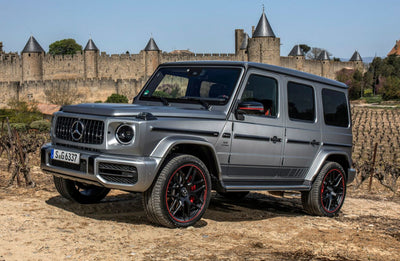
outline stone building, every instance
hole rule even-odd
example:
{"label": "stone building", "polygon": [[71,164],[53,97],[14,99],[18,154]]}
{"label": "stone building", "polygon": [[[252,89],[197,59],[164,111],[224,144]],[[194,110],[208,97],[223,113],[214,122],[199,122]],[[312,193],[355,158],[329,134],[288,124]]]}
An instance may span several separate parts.
{"label": "stone building", "polygon": [[109,55],[104,52],[100,52],[93,40],[89,39],[83,51],[72,55],[58,55],[54,56],[46,53],[35,38],[31,36],[20,54],[3,52],[0,42],[0,88],[3,94],[0,100],[0,106],[4,106],[10,98],[34,100],[43,103],[49,103],[48,98],[45,93],[51,91],[65,90],[72,94],[78,94],[75,102],[93,102],[99,100],[104,101],[111,93],[121,93],[132,99],[140,89],[159,64],[166,62],[181,61],[210,60],[246,61],[265,63],[286,67],[334,79],[337,72],[343,69],[358,69],[364,72],[365,66],[357,50],[348,62],[331,61],[326,52],[322,52],[317,60],[306,59],[299,45],[295,45],[288,56],[280,56],[280,38],[276,36],[270,24],[264,10],[256,27],[252,29],[251,37],[242,29],[235,29],[235,52],[226,54],[206,53],[202,54],[183,51],[163,52],[158,46],[153,38],[150,39],[144,49],[136,54],[115,54]]}

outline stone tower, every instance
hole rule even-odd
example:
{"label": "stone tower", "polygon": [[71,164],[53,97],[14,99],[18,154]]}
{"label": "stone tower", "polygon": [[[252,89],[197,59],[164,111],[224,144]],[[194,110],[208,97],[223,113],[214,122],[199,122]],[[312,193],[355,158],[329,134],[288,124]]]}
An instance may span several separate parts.
{"label": "stone tower", "polygon": [[21,53],[22,57],[22,81],[39,81],[43,80],[43,60],[45,51],[43,49],[33,36],[31,36],[25,46]]}
{"label": "stone tower", "polygon": [[159,58],[160,50],[152,36],[144,49],[145,67],[145,75],[146,77],[150,77],[160,63],[160,56]]}
{"label": "stone tower", "polygon": [[97,78],[98,76],[98,58],[99,50],[95,44],[94,43],[92,39],[89,39],[86,46],[84,50],[84,64],[85,78]]}
{"label": "stone tower", "polygon": [[0,42],[0,53],[4,52],[3,51],[3,48],[2,50],[3,46],[3,44],[4,43]]}
{"label": "stone tower", "polygon": [[353,53],[353,54],[349,61],[353,63],[354,68],[360,70],[361,72],[364,66],[363,63],[361,56],[357,50]]}
{"label": "stone tower", "polygon": [[323,50],[317,58],[317,60],[321,61],[322,68],[321,72],[321,76],[326,77],[328,77],[329,72],[330,68],[330,59],[328,54],[326,50]]}
{"label": "stone tower", "polygon": [[248,49],[249,36],[246,32],[244,35],[244,37],[240,46],[240,48],[237,54],[238,60],[244,61],[248,61],[247,49]]}
{"label": "stone tower", "polygon": [[241,44],[242,44],[245,34],[243,29],[235,29],[235,54],[238,55],[240,51]]}
{"label": "stone tower", "polygon": [[293,57],[295,60],[296,67],[294,68],[297,70],[303,71],[304,70],[304,66],[305,58],[304,53],[300,46],[301,45],[295,45],[292,49],[288,55],[289,57]]}
{"label": "stone tower", "polygon": [[253,33],[252,38],[249,39],[248,44],[248,60],[254,62],[266,63],[280,66],[280,38],[276,37],[269,23],[264,10],[255,30]]}

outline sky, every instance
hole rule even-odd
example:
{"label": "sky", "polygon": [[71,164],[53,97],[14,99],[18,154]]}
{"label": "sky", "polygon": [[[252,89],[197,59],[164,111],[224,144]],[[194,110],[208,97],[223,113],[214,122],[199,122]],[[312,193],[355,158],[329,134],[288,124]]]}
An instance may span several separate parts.
{"label": "sky", "polygon": [[84,48],[90,37],[101,51],[109,54],[132,53],[140,53],[152,36],[161,50],[167,52],[175,50],[189,50],[196,53],[234,53],[234,29],[244,29],[251,37],[251,28],[258,24],[264,5],[267,17],[276,35],[281,41],[281,56],[287,56],[294,45],[301,44],[327,49],[334,57],[349,58],[357,49],[362,57],[386,56],[400,38],[400,0],[394,0],[261,0],[202,0],[198,1],[186,0],[155,0],[151,1],[93,0],[0,0],[0,40],[3,44],[3,50],[7,52],[21,52],[30,36],[33,35],[46,52],[49,45],[55,41],[72,37]]}

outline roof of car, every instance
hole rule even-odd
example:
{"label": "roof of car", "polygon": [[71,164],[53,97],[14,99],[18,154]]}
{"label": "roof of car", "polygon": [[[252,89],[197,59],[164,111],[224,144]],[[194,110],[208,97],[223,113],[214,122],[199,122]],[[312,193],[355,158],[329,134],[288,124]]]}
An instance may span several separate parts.
{"label": "roof of car", "polygon": [[165,66],[226,66],[236,66],[248,68],[256,68],[278,73],[295,77],[312,81],[334,86],[347,89],[348,87],[347,85],[341,82],[333,80],[323,77],[312,74],[307,73],[300,71],[278,66],[267,64],[251,62],[233,61],[183,61],[179,62],[170,62],[161,64],[160,67]]}

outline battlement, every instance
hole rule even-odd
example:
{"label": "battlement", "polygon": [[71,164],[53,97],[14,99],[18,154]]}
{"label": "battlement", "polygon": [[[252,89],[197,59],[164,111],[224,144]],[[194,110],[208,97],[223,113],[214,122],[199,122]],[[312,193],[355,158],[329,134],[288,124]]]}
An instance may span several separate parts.
{"label": "battlement", "polygon": [[19,53],[8,53],[0,52],[0,61],[3,62],[14,62],[21,59],[19,55],[17,54]]}

